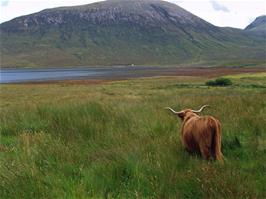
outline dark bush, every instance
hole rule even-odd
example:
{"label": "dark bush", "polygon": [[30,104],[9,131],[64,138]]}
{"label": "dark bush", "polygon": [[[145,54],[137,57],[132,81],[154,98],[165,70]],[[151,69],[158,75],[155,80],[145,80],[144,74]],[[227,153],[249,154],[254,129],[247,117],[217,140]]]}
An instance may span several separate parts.
{"label": "dark bush", "polygon": [[211,80],[206,82],[206,85],[209,86],[228,86],[232,85],[232,81],[230,79],[226,78],[218,78],[215,80]]}

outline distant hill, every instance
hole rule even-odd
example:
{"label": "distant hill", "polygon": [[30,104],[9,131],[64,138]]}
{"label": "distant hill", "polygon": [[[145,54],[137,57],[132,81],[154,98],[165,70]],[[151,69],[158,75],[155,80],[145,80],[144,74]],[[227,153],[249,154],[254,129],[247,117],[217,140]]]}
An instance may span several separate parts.
{"label": "distant hill", "polygon": [[[266,15],[264,15],[259,17],[258,17],[249,25],[245,28],[245,31],[247,35],[255,39],[262,38],[262,40],[261,41],[264,45],[266,49]],[[265,56],[266,58],[266,55]]]}
{"label": "distant hill", "polygon": [[261,64],[265,63],[265,38],[261,35],[257,37],[245,30],[217,27],[205,21],[176,5],[168,2],[157,0],[110,0],[81,6],[53,8],[29,15],[16,18],[0,25],[1,35],[1,66],[29,66],[33,67],[42,66],[79,66],[110,65],[194,65],[236,65]]}
{"label": "distant hill", "polygon": [[255,19],[255,21],[254,21],[249,25],[245,28],[245,30],[249,30],[262,31],[266,31],[266,15],[262,15],[264,16],[260,16]]}

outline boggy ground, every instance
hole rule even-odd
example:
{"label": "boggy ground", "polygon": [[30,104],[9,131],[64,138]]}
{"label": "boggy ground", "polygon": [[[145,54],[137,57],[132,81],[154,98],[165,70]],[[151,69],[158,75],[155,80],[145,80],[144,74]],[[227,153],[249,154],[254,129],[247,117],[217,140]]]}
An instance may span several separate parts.
{"label": "boggy ground", "polygon": [[[266,78],[265,73],[245,75],[245,74],[229,76],[234,84],[229,87],[207,87],[204,83],[210,78],[204,77],[168,77],[137,79],[92,84],[68,82],[61,82],[46,84],[23,84],[1,85],[1,106],[0,120],[1,124],[0,161],[0,198],[137,198],[265,198],[266,170],[265,164],[266,160]],[[180,121],[162,108],[170,106],[178,110],[185,108],[197,108],[204,104],[212,105],[203,113],[213,115],[221,120],[223,133],[222,142],[222,150],[226,159],[224,165],[216,162],[208,162],[197,156],[188,154],[183,148],[179,139]]]}

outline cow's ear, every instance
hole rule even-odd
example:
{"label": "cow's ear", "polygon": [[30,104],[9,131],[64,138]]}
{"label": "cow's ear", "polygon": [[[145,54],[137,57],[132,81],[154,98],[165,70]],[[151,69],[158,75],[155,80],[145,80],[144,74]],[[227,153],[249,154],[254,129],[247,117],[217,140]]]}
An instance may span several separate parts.
{"label": "cow's ear", "polygon": [[182,111],[177,114],[183,121],[185,114],[185,113],[186,112]]}

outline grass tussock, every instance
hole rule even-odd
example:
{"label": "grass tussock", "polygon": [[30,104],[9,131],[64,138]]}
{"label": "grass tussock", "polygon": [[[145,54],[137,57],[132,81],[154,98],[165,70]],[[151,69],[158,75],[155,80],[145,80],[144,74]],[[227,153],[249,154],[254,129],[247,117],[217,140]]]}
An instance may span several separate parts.
{"label": "grass tussock", "polygon": [[231,80],[227,78],[223,78],[225,77],[221,78],[218,78],[214,80],[210,80],[206,82],[206,85],[209,86],[223,86],[223,87],[227,86],[231,86],[233,84]]}
{"label": "grass tussock", "polygon": [[[265,89],[233,86],[225,88],[213,88],[204,86],[205,80],[195,78],[191,84],[189,79],[177,78],[151,79],[133,80],[122,82],[108,83],[100,85],[75,85],[71,84],[41,85],[7,85],[1,86],[1,112],[0,116],[1,128],[0,159],[0,192],[1,198],[264,198],[266,194],[265,190],[266,134],[265,120],[266,94]],[[211,108],[204,113],[213,115],[220,119],[223,133],[222,142],[222,149],[226,160],[224,165],[214,162],[207,162],[197,155],[191,155],[184,151],[179,138],[180,121],[164,110],[164,106],[170,106],[178,110],[185,108],[197,108],[204,104],[210,104]],[[234,82],[235,86],[246,83],[242,81]],[[257,81],[253,80],[252,84],[260,84],[261,79]]]}

